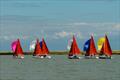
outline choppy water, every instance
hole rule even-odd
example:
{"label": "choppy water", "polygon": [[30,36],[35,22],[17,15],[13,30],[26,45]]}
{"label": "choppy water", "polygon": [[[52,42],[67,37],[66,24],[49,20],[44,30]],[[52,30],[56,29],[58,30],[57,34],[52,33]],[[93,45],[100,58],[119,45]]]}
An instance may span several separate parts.
{"label": "choppy water", "polygon": [[27,55],[26,54],[25,59],[21,60],[22,59],[13,59],[12,56],[8,55],[10,56],[6,55],[8,56],[0,56],[0,80],[120,80],[120,55],[115,55],[114,54],[113,59],[109,60],[89,59],[72,60],[66,58],[68,57],[64,55],[54,55],[53,54],[52,59],[36,59],[31,57],[33,56]]}

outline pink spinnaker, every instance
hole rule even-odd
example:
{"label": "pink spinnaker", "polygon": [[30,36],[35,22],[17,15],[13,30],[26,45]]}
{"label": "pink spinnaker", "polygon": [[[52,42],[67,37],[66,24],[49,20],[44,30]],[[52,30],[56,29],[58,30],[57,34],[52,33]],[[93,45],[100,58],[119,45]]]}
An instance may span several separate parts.
{"label": "pink spinnaker", "polygon": [[18,42],[17,40],[15,41],[13,41],[11,45],[11,48],[14,53]]}

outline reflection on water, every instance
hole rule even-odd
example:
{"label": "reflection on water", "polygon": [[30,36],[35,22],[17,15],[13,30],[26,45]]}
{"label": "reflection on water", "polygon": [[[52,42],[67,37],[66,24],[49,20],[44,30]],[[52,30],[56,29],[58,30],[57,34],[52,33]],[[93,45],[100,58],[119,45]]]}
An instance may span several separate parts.
{"label": "reflection on water", "polygon": [[0,80],[120,80],[120,60],[120,56],[118,55],[113,56],[113,59],[109,60],[90,59],[86,59],[74,60],[67,59],[67,56],[63,55],[55,55],[51,56],[54,58],[50,59],[36,59],[29,55],[28,57],[28,55],[24,57],[26,58],[22,60],[20,59],[13,59],[12,56],[0,56]]}

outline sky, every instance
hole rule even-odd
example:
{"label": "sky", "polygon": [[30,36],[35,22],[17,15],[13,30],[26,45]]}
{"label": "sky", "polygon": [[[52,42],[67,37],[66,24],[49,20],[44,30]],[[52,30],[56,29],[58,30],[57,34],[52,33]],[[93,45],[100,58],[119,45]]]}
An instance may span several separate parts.
{"label": "sky", "polygon": [[120,4],[120,0],[0,0],[0,51],[11,51],[11,42],[12,42],[18,38],[21,40],[21,44],[23,48],[24,51],[29,51],[29,46],[31,42],[37,38],[40,40],[44,37],[49,49],[52,50],[64,50],[68,49],[66,48],[68,44],[68,40],[72,38],[73,34],[75,35],[78,45],[81,50],[83,50],[83,46],[84,42],[90,38],[91,34],[93,34],[95,39],[96,47],[97,49],[97,42],[100,37],[104,37],[105,34],[107,34],[110,41],[111,48],[114,50],[120,50]]}

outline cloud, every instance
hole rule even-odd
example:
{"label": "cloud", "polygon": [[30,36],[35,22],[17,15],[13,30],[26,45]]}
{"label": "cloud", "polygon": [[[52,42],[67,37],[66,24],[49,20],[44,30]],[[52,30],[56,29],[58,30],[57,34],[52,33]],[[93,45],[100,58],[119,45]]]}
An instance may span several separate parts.
{"label": "cloud", "polygon": [[56,32],[55,35],[57,38],[62,38],[69,37],[74,35],[79,38],[82,39],[83,37],[81,33],[82,32],[72,32],[62,31],[60,32]]}
{"label": "cloud", "polygon": [[[4,6],[6,7],[15,7],[20,8],[18,7],[22,8],[21,7],[25,8],[28,7],[26,8],[33,7],[40,7],[39,3],[40,5],[40,1],[34,1],[36,2],[24,0],[3,0],[0,2],[4,2],[4,4],[8,4]],[[1,5],[3,6],[5,5]]]}
{"label": "cloud", "polygon": [[22,35],[1,35],[0,38],[0,40],[14,40],[18,38],[21,39],[26,40],[30,38],[30,36]]}
{"label": "cloud", "polygon": [[97,23],[85,22],[74,22],[72,23],[68,23],[64,25],[73,26],[97,26],[95,27],[101,26],[112,25],[119,24],[117,23]]}
{"label": "cloud", "polygon": [[[102,36],[106,33],[110,33],[110,35],[117,35],[117,36],[119,35],[120,27],[120,23],[112,23],[108,22],[100,23],[84,22],[77,22],[79,21],[73,22],[55,22],[44,20],[44,18],[39,19],[37,19],[41,17],[30,16],[8,15],[3,15],[5,16],[1,16],[1,35],[3,35],[2,39],[8,40],[9,39],[14,39],[19,37],[23,39],[28,39],[32,37],[32,38],[36,38],[36,37],[40,38],[44,36],[45,37],[51,39],[57,39],[64,38],[74,35],[72,34],[77,35],[75,36],[81,39],[86,38],[88,38],[91,34],[95,34],[93,35],[96,36],[102,35]],[[24,35],[29,35],[26,37],[22,36]],[[20,35],[18,36],[15,35]],[[15,37],[12,37],[13,36]]]}
{"label": "cloud", "polygon": [[120,23],[89,23],[84,22],[80,22],[76,23],[74,23],[70,24],[75,27],[74,28],[78,29],[75,31],[80,30],[80,32],[84,33],[81,31],[85,31],[86,29],[86,33],[89,34],[94,34],[96,36],[100,34],[111,33],[111,34],[115,33],[119,33],[120,29]]}
{"label": "cloud", "polygon": [[71,23],[65,24],[71,26],[75,26],[86,25],[90,25],[88,23],[82,22],[73,22],[75,23]]}
{"label": "cloud", "polygon": [[120,32],[120,24],[116,24],[114,26],[113,24],[113,28],[116,30],[119,30]]}
{"label": "cloud", "polygon": [[40,7],[40,5],[36,3],[35,3],[30,2],[32,3],[28,2],[23,1],[25,2],[20,2],[14,3],[14,6],[12,7]]}
{"label": "cloud", "polygon": [[73,34],[73,33],[62,31],[54,34],[57,36],[63,38],[68,36],[72,34]]}

